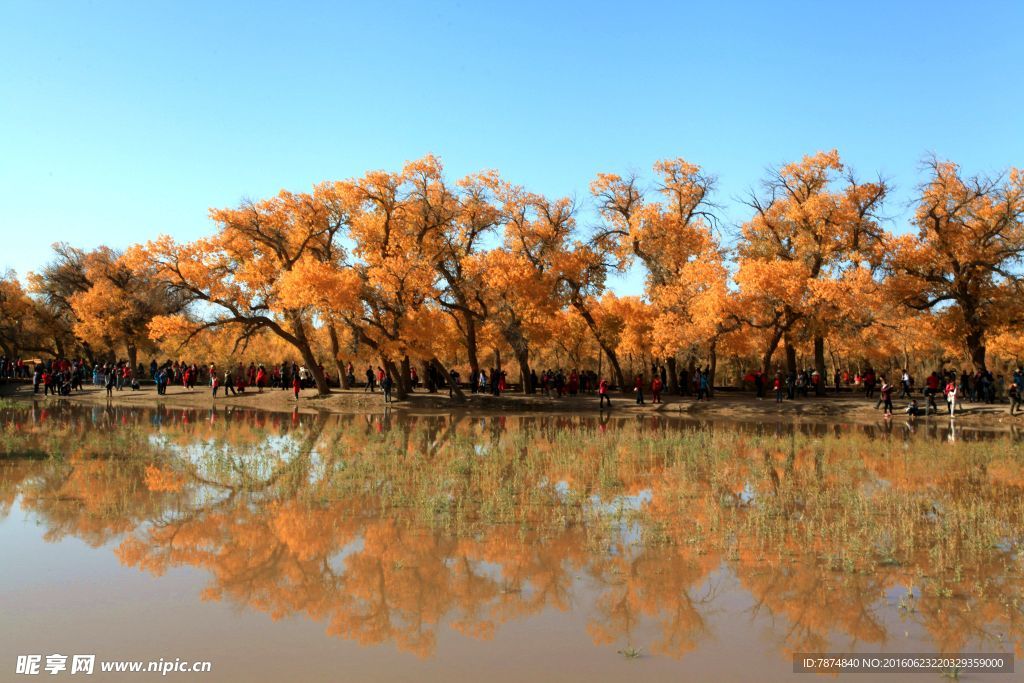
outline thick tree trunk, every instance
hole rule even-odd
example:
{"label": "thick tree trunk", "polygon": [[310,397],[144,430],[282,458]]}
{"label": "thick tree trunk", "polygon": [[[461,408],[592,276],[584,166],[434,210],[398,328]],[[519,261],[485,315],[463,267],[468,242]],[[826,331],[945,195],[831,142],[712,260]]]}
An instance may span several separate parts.
{"label": "thick tree trunk", "polygon": [[794,374],[797,372],[797,361],[796,348],[787,337],[785,343],[786,363],[787,373]]}
{"label": "thick tree trunk", "polygon": [[677,395],[680,393],[679,380],[677,369],[677,362],[675,356],[667,358],[669,389],[670,394]]}
{"label": "thick tree trunk", "polygon": [[296,348],[299,350],[305,365],[313,375],[319,395],[324,396],[329,395],[330,390],[323,372],[313,353],[311,346],[306,336],[304,326],[300,319],[294,319],[293,323],[295,343]]}
{"label": "thick tree trunk", "polygon": [[773,356],[783,335],[782,329],[775,332],[770,339],[763,356],[762,363],[762,372],[767,375],[773,374],[772,363]]}
{"label": "thick tree trunk", "polygon": [[313,375],[319,395],[324,396],[328,395],[330,391],[326,378],[317,361],[308,342],[299,347],[304,363]]}
{"label": "thick tree trunk", "polygon": [[684,394],[688,396],[692,394],[692,390],[694,379],[696,376],[696,360],[694,356],[690,355],[687,365],[686,379],[684,391]]}
{"label": "thick tree trunk", "polygon": [[986,347],[984,343],[984,331],[980,325],[968,323],[968,328],[965,340],[966,347],[975,371],[982,371],[986,370]]}
{"label": "thick tree trunk", "polygon": [[338,336],[334,325],[328,325],[329,336],[331,351],[339,381],[339,387],[343,389],[348,389],[348,379],[345,372],[344,364],[340,357],[340,346]]}
{"label": "thick tree trunk", "polygon": [[409,357],[407,355],[402,358],[400,369],[401,373],[400,383],[405,393],[412,393],[411,376],[411,366]]}
{"label": "thick tree trunk", "polygon": [[[421,361],[421,380],[429,393],[436,393],[442,380],[441,378],[435,376],[435,379],[432,385],[429,379],[430,377],[430,370],[433,366],[432,361]],[[436,368],[434,368],[435,374],[436,375]]]}
{"label": "thick tree trunk", "polygon": [[449,370],[436,357],[431,360],[431,362],[439,378],[443,377],[446,382],[450,384],[454,398],[459,401],[465,401],[466,397],[460,386],[456,383],[453,384]]}
{"label": "thick tree trunk", "polygon": [[90,366],[94,366],[96,363],[95,356],[89,343],[84,341],[80,342],[82,350],[83,351]]}
{"label": "thick tree trunk", "polygon": [[827,370],[826,366],[824,349],[825,345],[824,338],[820,336],[815,336],[814,341],[814,358],[815,368],[819,375],[819,380],[815,392],[817,396],[822,396],[825,392],[826,374]]}
{"label": "thick tree trunk", "polygon": [[467,354],[472,376],[479,377],[480,367],[478,357],[476,319],[471,313],[464,313],[464,319]]}
{"label": "thick tree trunk", "polygon": [[407,393],[400,378],[400,371],[397,365],[388,357],[382,355],[381,359],[385,371],[390,377],[392,381],[392,386],[395,396],[398,400],[405,400],[407,397]]}
{"label": "thick tree trunk", "polygon": [[527,347],[519,351],[515,351],[515,355],[518,363],[522,379],[523,394],[533,394],[536,388],[532,386],[530,374],[529,359],[529,351]]}
{"label": "thick tree trunk", "polygon": [[137,346],[133,343],[128,343],[126,348],[128,357],[129,364],[130,368],[134,371],[137,366],[138,351]]}

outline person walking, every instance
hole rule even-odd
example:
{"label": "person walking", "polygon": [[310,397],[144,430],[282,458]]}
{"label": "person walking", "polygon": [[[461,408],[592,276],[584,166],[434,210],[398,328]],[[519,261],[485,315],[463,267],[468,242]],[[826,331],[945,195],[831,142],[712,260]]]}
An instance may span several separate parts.
{"label": "person walking", "polygon": [[698,379],[698,395],[697,400],[711,400],[710,389],[710,382],[709,371],[706,369],[699,372]]}
{"label": "person walking", "polygon": [[301,381],[297,373],[293,373],[292,384],[292,388],[295,400],[298,401],[299,399],[301,388]]}
{"label": "person walking", "polygon": [[641,375],[637,374],[635,378],[634,391],[636,394],[636,405],[642,405],[645,403],[643,393],[643,379]]}
{"label": "person walking", "polygon": [[937,372],[933,371],[925,380],[925,387],[923,393],[927,400],[925,410],[926,416],[930,410],[937,414],[938,410],[935,400],[935,396],[939,393],[940,387],[940,379]]}
{"label": "person walking", "polygon": [[784,399],[783,386],[782,376],[778,373],[776,373],[773,383],[773,388],[775,393],[776,403],[782,403]]}
{"label": "person walking", "polygon": [[1020,411],[1021,405],[1024,404],[1024,369],[1018,368],[1013,374],[1010,389],[1011,394],[1010,399],[1011,403],[1010,410],[1010,414],[1013,415]]}
{"label": "person walking", "polygon": [[659,376],[655,375],[651,383],[651,391],[653,398],[652,403],[657,404],[662,403],[661,398],[662,382]]}
{"label": "person walking", "polygon": [[883,378],[880,393],[880,399],[884,405],[884,413],[885,417],[892,417],[893,408],[892,397],[894,389],[893,385],[889,383]]}
{"label": "person walking", "polygon": [[392,402],[392,393],[393,381],[390,374],[386,374],[381,380],[380,383],[383,393],[385,404]]}
{"label": "person walking", "polygon": [[229,390],[233,396],[238,394],[237,390],[235,388],[232,375],[230,370],[225,370],[223,378],[223,390],[225,398],[228,396]]}
{"label": "person walking", "polygon": [[609,384],[607,378],[602,378],[599,383],[598,387],[599,401],[599,410],[603,409],[605,402],[607,402],[608,408],[610,410],[612,406],[609,394]]}
{"label": "person walking", "polygon": [[900,399],[907,398],[911,398],[911,392],[912,380],[907,369],[905,367],[902,372],[901,381],[901,392],[899,396]]}
{"label": "person walking", "polygon": [[951,378],[945,387],[944,392],[948,408],[948,413],[951,417],[955,417],[955,409],[958,392],[958,388],[954,379]]}

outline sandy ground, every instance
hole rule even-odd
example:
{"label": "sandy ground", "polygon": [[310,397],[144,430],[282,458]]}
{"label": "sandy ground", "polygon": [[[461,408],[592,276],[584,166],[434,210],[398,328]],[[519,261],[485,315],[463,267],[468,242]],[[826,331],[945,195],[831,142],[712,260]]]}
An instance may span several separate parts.
{"label": "sandy ground", "polygon": [[[782,417],[800,421],[874,424],[883,420],[882,409],[875,409],[876,399],[867,399],[860,393],[803,398],[776,404],[773,396],[760,400],[748,392],[718,390],[713,400],[697,402],[693,397],[663,397],[663,404],[652,404],[648,395],[646,405],[637,405],[633,395],[613,394],[613,413],[675,415],[699,419],[723,419],[776,422]],[[237,396],[212,398],[208,387],[189,391],[179,386],[169,386],[167,395],[159,396],[153,386],[143,386],[139,391],[114,390],[110,404],[126,406],[206,407],[213,405],[279,411],[325,411],[338,413],[379,412],[386,408],[380,391],[371,393],[361,390],[335,390],[327,397],[318,397],[313,389],[302,391],[297,402],[290,391],[269,388],[261,394],[253,390]],[[505,394],[500,397],[467,393],[465,403],[449,399],[446,391],[431,395],[421,388],[405,400],[392,402],[391,409],[416,413],[447,413],[455,411],[488,414],[540,412],[598,413],[597,395],[557,398]],[[1024,428],[1024,415],[1010,416],[1008,404],[965,403],[957,411],[956,424],[993,428]],[[89,386],[69,397],[46,397],[34,393],[28,383],[0,384],[0,396],[17,402],[38,401],[105,405],[108,401],[104,387]],[[905,420],[906,400],[895,401],[895,420]],[[940,402],[941,414],[929,418],[947,420],[944,403]],[[918,404],[923,407],[925,400],[917,396]]]}

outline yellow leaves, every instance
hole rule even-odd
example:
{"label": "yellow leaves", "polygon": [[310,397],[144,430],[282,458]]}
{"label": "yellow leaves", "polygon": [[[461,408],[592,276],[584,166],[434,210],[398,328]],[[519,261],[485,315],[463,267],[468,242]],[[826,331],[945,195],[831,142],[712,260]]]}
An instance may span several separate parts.
{"label": "yellow leaves", "polygon": [[[504,353],[512,343],[538,357],[567,345],[582,350],[579,313],[594,337],[614,351],[627,319],[599,301],[610,269],[646,268],[644,295],[628,313],[636,320],[622,347],[666,356],[722,339],[745,321],[747,334],[728,338],[729,349],[743,349],[781,337],[800,343],[825,330],[840,344],[864,345],[865,329],[881,320],[878,348],[891,349],[896,336],[886,330],[911,330],[919,320],[895,304],[916,297],[915,306],[941,296],[956,263],[962,272],[989,268],[989,275],[960,283],[979,305],[936,316],[952,330],[966,330],[965,310],[982,309],[987,326],[1002,329],[1014,319],[1021,306],[1011,267],[998,276],[982,257],[1024,243],[1020,218],[1024,211],[1024,176],[1018,168],[997,180],[963,178],[956,164],[936,161],[914,218],[920,234],[889,238],[874,218],[887,191],[885,182],[858,183],[834,149],[804,156],[769,173],[732,254],[721,247],[712,199],[716,179],[698,165],[677,157],[656,162],[651,183],[612,173],[599,173],[589,186],[603,223],[594,233],[579,230],[574,200],[536,194],[487,170],[450,182],[436,155],[408,161],[397,171],[373,170],[357,178],[319,183],[308,192],[280,191],[275,196],[209,212],[218,227],[215,235],[180,245],[167,236],[128,250],[118,265],[137,277],[156,277],[185,292],[194,305],[190,317],[157,315],[149,324],[149,333],[159,340],[184,339],[202,323],[220,321],[272,328],[285,339],[299,335],[324,348],[324,322],[346,330],[351,353],[458,357],[472,334]],[[145,308],[119,296],[118,288],[101,283],[73,300],[78,335],[94,340],[145,314]],[[82,254],[87,269],[98,270],[117,260],[108,249]],[[879,274],[884,261],[901,276],[882,283]],[[542,347],[570,327],[564,343]],[[203,341],[200,349],[220,353],[214,344]]]}
{"label": "yellow leaves", "polygon": [[955,340],[964,346],[976,366],[984,365],[984,336],[1019,315],[1024,305],[1018,286],[1019,266],[1024,255],[1024,187],[1019,169],[1011,169],[1005,177],[963,177],[958,166],[950,162],[932,159],[929,165],[931,176],[922,189],[914,217],[917,233],[894,240],[886,256],[887,265],[894,273],[893,288],[907,304],[919,309],[953,307],[955,322],[943,337],[948,341]]}
{"label": "yellow leaves", "polygon": [[609,294],[602,299],[602,308],[611,316],[621,321],[622,327],[619,337],[618,351],[622,355],[633,354],[638,357],[645,355],[650,349],[652,328],[655,320],[655,310],[638,297],[631,296],[619,297]]}
{"label": "yellow leaves", "polygon": [[647,269],[645,293],[652,306],[648,326],[654,333],[654,348],[657,352],[670,355],[714,337],[724,302],[728,296],[726,272],[719,247],[708,222],[709,196],[715,180],[703,174],[699,166],[680,159],[658,161],[653,168],[660,178],[659,188],[663,201],[652,201],[645,197],[632,179],[624,180],[615,174],[600,174],[590,186],[607,225],[606,233],[622,266],[638,257]]}
{"label": "yellow leaves", "polygon": [[742,292],[756,298],[759,303],[753,304],[770,310],[780,305],[786,304],[803,309],[804,297],[809,276],[809,269],[801,262],[796,262],[776,260],[740,259],[739,266],[735,279]]}
{"label": "yellow leaves", "polygon": [[804,192],[811,193],[828,183],[832,173],[842,172],[844,168],[837,149],[833,149],[827,152],[818,152],[812,155],[804,155],[800,162],[795,162],[785,165],[779,170],[778,175],[792,187]]}
{"label": "yellow leaves", "polygon": [[146,487],[153,492],[164,492],[173,493],[181,491],[185,483],[185,476],[170,469],[164,468],[154,465],[147,465],[145,469],[145,475],[144,479]]}
{"label": "yellow leaves", "polygon": [[324,263],[309,257],[304,257],[298,261],[290,271],[283,272],[275,284],[279,305],[285,309],[296,309],[311,305],[324,313],[344,312],[350,314],[360,308],[359,298],[361,283],[358,273],[353,268],[340,268],[333,264]]}
{"label": "yellow leaves", "polygon": [[183,342],[194,329],[194,322],[182,314],[165,316],[158,316],[152,319],[148,326],[149,337],[155,341],[164,342]]}

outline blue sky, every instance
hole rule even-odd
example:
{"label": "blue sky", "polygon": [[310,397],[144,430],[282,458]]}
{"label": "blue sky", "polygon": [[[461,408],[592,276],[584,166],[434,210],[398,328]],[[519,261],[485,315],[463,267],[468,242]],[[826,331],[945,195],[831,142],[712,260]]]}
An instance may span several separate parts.
{"label": "blue sky", "polygon": [[[451,177],[484,168],[498,168],[506,178],[548,195],[577,195],[587,210],[587,185],[596,172],[648,171],[656,159],[681,156],[720,176],[718,200],[727,223],[747,216],[736,200],[756,184],[766,167],[834,146],[863,177],[880,172],[897,186],[888,208],[896,229],[904,227],[922,156],[933,151],[975,172],[1024,165],[1024,2],[898,2],[506,3],[20,2],[1,0],[0,13],[0,269],[13,268],[23,276],[46,261],[52,241],[121,247],[165,232],[186,240],[211,232],[207,209],[361,173],[370,168],[397,169],[404,161],[431,152],[441,156]],[[634,275],[615,283],[620,292],[637,293],[641,280]]]}

